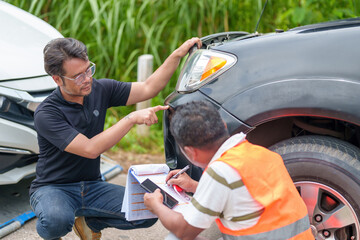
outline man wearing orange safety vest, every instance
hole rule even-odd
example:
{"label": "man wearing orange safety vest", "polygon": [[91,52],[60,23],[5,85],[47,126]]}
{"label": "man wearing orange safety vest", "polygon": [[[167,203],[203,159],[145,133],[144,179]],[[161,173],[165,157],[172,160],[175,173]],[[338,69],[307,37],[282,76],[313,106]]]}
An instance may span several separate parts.
{"label": "man wearing orange safety vest", "polygon": [[229,137],[225,126],[217,110],[210,104],[203,102],[191,102],[177,108],[171,120],[170,130],[183,154],[194,164],[205,169],[199,182],[193,180],[186,174],[182,174],[178,177],[169,179],[180,170],[171,171],[167,177],[168,183],[178,185],[186,191],[194,193],[191,203],[190,210],[182,213],[175,212],[162,204],[162,196],[159,190],[145,194],[144,201],[149,210],[158,216],[163,225],[172,233],[166,239],[195,239],[200,232],[209,227],[215,220],[223,236],[223,239],[255,240],[259,239],[276,240],[302,240],[313,239],[306,207],[294,185],[285,167],[281,156],[265,148],[249,143],[245,138],[245,134],[242,133]]}

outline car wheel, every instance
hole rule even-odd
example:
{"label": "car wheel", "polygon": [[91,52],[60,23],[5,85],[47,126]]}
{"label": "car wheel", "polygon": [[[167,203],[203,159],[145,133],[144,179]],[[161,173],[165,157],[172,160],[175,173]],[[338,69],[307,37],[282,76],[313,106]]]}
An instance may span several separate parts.
{"label": "car wheel", "polygon": [[286,166],[295,184],[307,207],[312,231],[316,239],[320,239],[351,240],[360,239],[360,229],[359,225],[360,213],[360,150],[356,147],[346,142],[334,138],[321,136],[303,136],[289,139],[273,145],[270,149],[280,154],[283,158]]}

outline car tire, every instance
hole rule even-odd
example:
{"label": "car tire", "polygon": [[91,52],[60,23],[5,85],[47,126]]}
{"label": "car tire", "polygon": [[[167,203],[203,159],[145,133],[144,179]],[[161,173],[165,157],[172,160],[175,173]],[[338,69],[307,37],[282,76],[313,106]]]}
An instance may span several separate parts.
{"label": "car tire", "polygon": [[359,225],[360,215],[360,149],[346,142],[331,137],[321,136],[302,136],[285,140],[270,147],[271,150],[280,154],[283,158],[285,164],[294,183],[307,206],[312,231],[316,239],[336,239],[343,240],[360,239],[360,229]]}

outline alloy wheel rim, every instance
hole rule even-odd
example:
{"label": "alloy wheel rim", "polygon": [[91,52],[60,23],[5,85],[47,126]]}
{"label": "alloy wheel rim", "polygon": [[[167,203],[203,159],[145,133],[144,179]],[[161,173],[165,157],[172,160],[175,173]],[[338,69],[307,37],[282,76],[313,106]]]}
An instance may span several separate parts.
{"label": "alloy wheel rim", "polygon": [[313,236],[318,240],[346,240],[348,239],[353,240],[360,239],[359,235],[360,229],[359,224],[359,220],[354,210],[347,200],[338,192],[331,187],[318,183],[310,181],[294,182],[307,207]]}

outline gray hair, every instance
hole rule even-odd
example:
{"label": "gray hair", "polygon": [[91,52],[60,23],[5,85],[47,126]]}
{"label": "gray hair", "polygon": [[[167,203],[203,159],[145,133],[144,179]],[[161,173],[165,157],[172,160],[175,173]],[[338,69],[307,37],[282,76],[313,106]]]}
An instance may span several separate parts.
{"label": "gray hair", "polygon": [[201,101],[191,102],[177,107],[174,114],[171,119],[170,126],[170,130],[176,141],[181,147],[189,146],[208,149],[215,146],[219,147],[229,136],[224,123],[221,118],[219,113],[215,107],[209,103]]}
{"label": "gray hair", "polygon": [[85,45],[81,42],[75,39],[71,38],[58,38],[50,41],[45,47],[43,51],[44,55],[44,67],[46,72],[50,75],[57,75],[61,76],[66,74],[63,68],[63,62],[70,59],[75,58],[79,58],[86,61],[88,60],[87,49]]}

